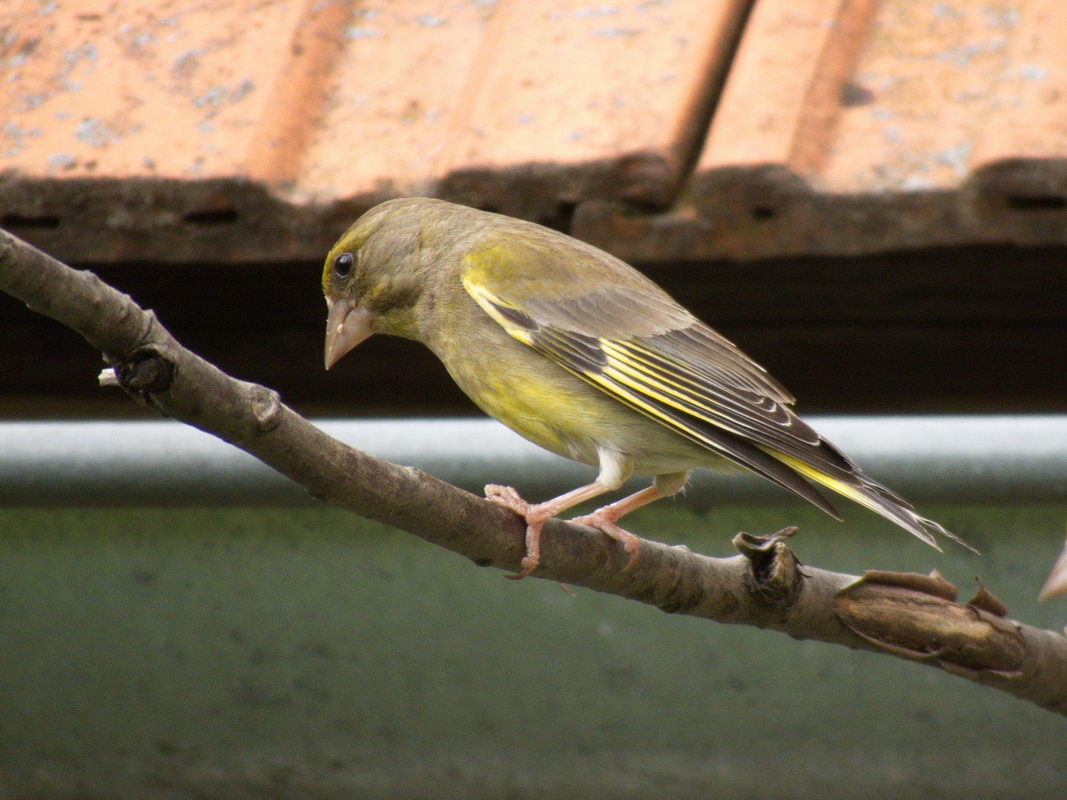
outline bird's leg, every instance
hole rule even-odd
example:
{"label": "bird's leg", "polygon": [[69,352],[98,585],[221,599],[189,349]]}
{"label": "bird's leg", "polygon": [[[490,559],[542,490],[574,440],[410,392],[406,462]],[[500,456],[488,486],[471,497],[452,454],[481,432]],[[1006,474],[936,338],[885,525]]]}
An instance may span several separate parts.
{"label": "bird's leg", "polygon": [[617,525],[617,521],[628,513],[657,500],[674,494],[684,487],[688,479],[688,472],[655,476],[653,485],[628,496],[614,503],[602,507],[589,514],[572,519],[572,522],[589,526],[599,530],[620,543],[631,557],[623,571],[628,571],[636,565],[639,555],[641,538]]}
{"label": "bird's leg", "polygon": [[626,514],[638,508],[663,497],[654,485],[611,504],[599,508],[589,514],[577,517],[569,521],[585,525],[599,530],[621,544],[631,557],[623,571],[631,570],[638,561],[641,538],[616,524],[617,520]]}
{"label": "bird's leg", "polygon": [[522,560],[519,572],[505,577],[520,579],[528,575],[538,567],[540,556],[540,534],[545,521],[565,510],[609,491],[617,490],[632,472],[633,463],[630,457],[610,449],[598,447],[597,452],[600,470],[596,480],[550,500],[537,504],[531,504],[521,498],[514,488],[490,484],[485,487],[485,495],[490,501],[507,508],[524,517],[527,523],[526,538],[526,554]]}
{"label": "bird's leg", "polygon": [[531,504],[524,500],[513,487],[490,484],[485,487],[485,495],[488,500],[511,510],[525,518],[527,525],[525,540],[526,553],[522,560],[519,572],[505,576],[512,579],[521,579],[535,570],[539,563],[540,553],[540,535],[542,527],[548,519],[573,506],[609,491],[610,487],[598,480],[552,499],[538,504]]}

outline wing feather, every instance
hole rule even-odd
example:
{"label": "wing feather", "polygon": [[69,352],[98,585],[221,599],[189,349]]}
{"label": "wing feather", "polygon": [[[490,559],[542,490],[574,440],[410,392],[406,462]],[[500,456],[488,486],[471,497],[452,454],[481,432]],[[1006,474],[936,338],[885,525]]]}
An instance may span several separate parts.
{"label": "wing feather", "polygon": [[556,363],[627,406],[657,421],[689,440],[772,481],[804,498],[834,517],[840,518],[833,506],[805,480],[775,457],[722,427],[710,423],[691,407],[677,401],[668,401],[646,381],[636,379],[621,360],[613,358],[604,339],[540,324],[516,307],[493,295],[484,287],[465,281],[468,291],[487,313],[515,338],[532,347]]}
{"label": "wing feather", "polygon": [[737,356],[714,339],[686,330],[664,332],[655,336],[625,338],[597,336],[572,331],[538,320],[516,305],[490,292],[488,288],[466,281],[469,293],[512,335],[618,399],[624,394],[620,387],[625,386],[632,407],[634,397],[642,397],[642,412],[679,431],[691,434],[682,421],[714,427],[777,452],[788,454],[838,479],[848,479],[855,473],[855,465],[791,412],[779,391],[760,386],[750,375],[763,371],[752,361],[744,373],[726,368]]}
{"label": "wing feather", "polygon": [[936,548],[933,531],[971,547],[936,523],[916,514],[905,500],[863,474],[854,462],[795,415],[789,407],[795,399],[761,367],[730,342],[681,308],[656,286],[632,270],[631,283],[585,294],[575,291],[572,296],[528,299],[522,304],[508,297],[507,288],[485,280],[485,272],[469,268],[463,275],[464,286],[475,301],[512,336],[625,405],[662,424],[683,437],[758,474],[804,498],[835,517],[840,518],[828,501],[807,481],[811,480],[876,511]]}

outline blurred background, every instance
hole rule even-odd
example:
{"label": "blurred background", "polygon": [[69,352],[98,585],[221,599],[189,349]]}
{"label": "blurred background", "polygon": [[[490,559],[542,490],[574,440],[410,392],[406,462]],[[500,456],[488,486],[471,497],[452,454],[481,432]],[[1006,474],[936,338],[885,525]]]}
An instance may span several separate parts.
{"label": "blurred background", "polygon": [[[1062,98],[1067,82],[1058,32],[1067,20],[1059,0],[1017,2],[649,0],[612,4],[418,0],[383,4],[285,1],[210,5],[125,2],[118,18],[100,4],[19,1],[3,11],[0,50],[0,224],[68,263],[87,266],[153,309],[182,341],[237,376],[269,384],[305,413],[449,414],[473,411],[426,352],[406,342],[375,340],[326,377],[319,357],[324,311],[317,283],[325,250],[361,212],[390,196],[428,194],[531,219],[579,236],[635,263],[703,318],[730,336],[794,390],[804,412],[1054,411],[1067,395],[1064,247],[1067,239],[1067,137]],[[8,303],[0,308],[0,335],[8,343],[1,413],[9,417],[138,414],[122,397],[96,391],[84,363],[94,358],[49,322]]]}
{"label": "blurred background", "polygon": [[[715,555],[730,555],[730,535],[800,523],[800,558],[829,569],[941,570],[967,595],[978,574],[1020,620],[1059,630],[1064,604],[1033,602],[1067,525],[1067,274],[1067,5],[1060,0],[555,0],[233,0],[218,3],[9,0],[0,10],[0,226],[132,295],[187,346],[236,377],[268,385],[305,416],[361,418],[349,441],[405,463],[418,463],[474,492],[488,479],[513,480],[532,497],[580,474],[482,426],[475,434],[448,418],[478,415],[425,348],[375,336],[327,374],[321,367],[325,310],[318,281],[327,248],[364,210],[392,196],[429,195],[530,219],[587,240],[633,263],[754,357],[798,396],[802,415],[861,415],[825,425],[864,466],[984,552],[937,554],[865,512],[846,508],[846,526],[739,479],[699,482],[685,499],[634,514],[634,531]],[[162,422],[118,391],[97,388],[100,356],[64,327],[0,299],[0,797],[799,797],[1056,797],[1067,777],[1062,719],[930,669],[769,634],[672,618],[635,604],[528,579],[516,585],[420,542],[297,496],[241,456]]]}

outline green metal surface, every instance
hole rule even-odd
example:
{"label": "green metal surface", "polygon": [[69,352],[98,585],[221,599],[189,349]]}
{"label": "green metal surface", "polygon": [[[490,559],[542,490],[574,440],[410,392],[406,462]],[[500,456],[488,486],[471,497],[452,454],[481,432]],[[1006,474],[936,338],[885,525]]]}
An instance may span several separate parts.
{"label": "green metal surface", "polygon": [[[1020,798],[1061,796],[1067,783],[1067,721],[1020,701],[918,665],[765,632],[668,615],[633,602],[537,580],[515,583],[412,537],[335,510],[320,508],[106,509],[0,510],[0,798],[438,798],[464,797],[643,798]],[[796,521],[802,526],[794,547],[803,560],[833,570],[938,568],[966,594],[978,574],[1020,620],[1056,629],[1067,621],[1067,601],[1037,606],[1032,598],[1062,543],[1067,506],[922,508],[984,550],[981,559],[956,549],[941,556],[865,512],[850,509],[844,526],[807,509],[721,509],[700,516],[682,504],[666,504],[633,515],[633,530],[711,554],[730,554],[729,537],[737,530],[768,531]]]}

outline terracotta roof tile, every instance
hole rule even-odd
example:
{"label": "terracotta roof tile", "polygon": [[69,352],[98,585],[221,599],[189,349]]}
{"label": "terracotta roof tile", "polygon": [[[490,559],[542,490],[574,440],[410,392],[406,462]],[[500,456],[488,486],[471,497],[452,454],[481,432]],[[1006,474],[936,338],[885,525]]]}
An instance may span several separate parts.
{"label": "terracotta roof tile", "polygon": [[357,212],[398,194],[436,194],[565,227],[573,220],[574,233],[640,260],[805,253],[857,253],[889,248],[989,241],[1067,242],[1067,51],[1062,46],[1067,7],[1061,0],[919,2],[915,0],[633,0],[605,3],[559,0],[550,6],[518,0],[400,0],[358,6],[339,0],[234,0],[212,4],[139,0],[95,4],[11,0],[0,12],[0,220],[59,256],[83,261],[140,258],[195,260],[316,258]]}
{"label": "terracotta roof tile", "polygon": [[[674,196],[693,148],[702,139],[712,98],[719,87],[744,4],[736,0],[658,1],[589,7],[588,0],[570,1],[550,5],[516,2],[500,6],[483,41],[478,60],[440,170],[446,192],[464,193],[507,210],[535,204],[547,183],[552,201],[569,202],[609,196],[645,204],[666,204]],[[512,200],[517,188],[528,194],[526,200]]]}
{"label": "terracotta roof tile", "polygon": [[1067,5],[1060,0],[1022,0],[993,4],[980,0],[941,2],[850,0],[760,0],[752,12],[693,176],[687,205],[662,216],[634,218],[598,204],[582,209],[575,232],[632,258],[735,256],[746,257],[804,253],[851,254],[887,249],[978,242],[1067,243],[1067,51],[1061,41],[1067,26]]}
{"label": "terracotta roof tile", "polygon": [[343,2],[237,2],[197,5],[130,0],[89,14],[24,0],[7,13],[4,167],[10,170],[3,214],[59,255],[93,259],[144,257],[175,259],[316,256],[356,212],[391,195],[433,192],[548,221],[588,198],[617,198],[663,204],[672,198],[703,129],[745,6],[741,0],[647,0],[598,6],[575,0],[552,3],[408,0],[358,8]]}
{"label": "terracotta roof tile", "polygon": [[189,4],[131,0],[115,3],[42,3],[35,0],[16,0],[7,10],[3,106],[7,141],[5,166],[37,178],[146,177],[192,180],[245,175],[250,159],[284,124],[271,107],[286,93],[284,63],[261,54],[293,40],[306,20],[300,3],[256,3],[254,11],[245,3]]}

